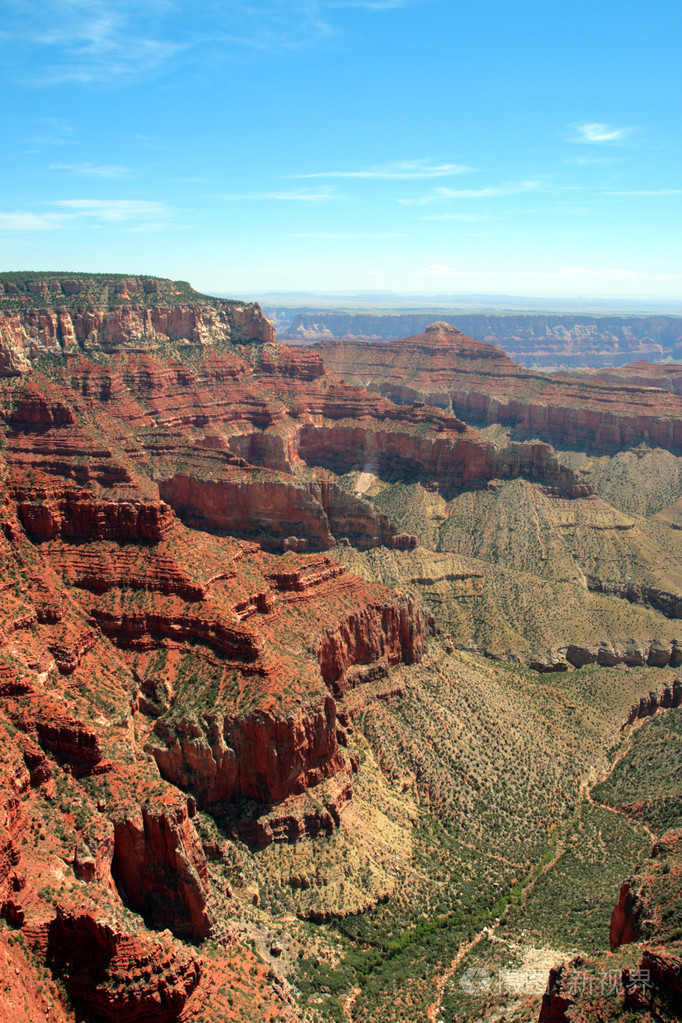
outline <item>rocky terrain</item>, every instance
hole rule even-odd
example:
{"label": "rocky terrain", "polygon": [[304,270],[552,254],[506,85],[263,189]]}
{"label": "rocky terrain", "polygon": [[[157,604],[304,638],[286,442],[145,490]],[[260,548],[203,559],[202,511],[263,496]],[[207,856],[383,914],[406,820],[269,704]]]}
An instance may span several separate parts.
{"label": "rocky terrain", "polygon": [[512,429],[520,436],[540,437],[557,446],[576,446],[595,452],[610,453],[645,442],[678,453],[682,448],[681,406],[672,387],[658,388],[651,386],[649,372],[637,367],[634,381],[629,378],[628,369],[584,377],[552,376],[526,370],[498,347],[470,338],[445,322],[438,322],[419,335],[389,342],[323,342],[316,346],[329,370],[403,404],[422,401],[445,409],[471,423],[482,425],[499,424]]}
{"label": "rocky terrain", "polygon": [[[669,1019],[679,991],[677,908],[682,617],[682,464],[664,423],[674,423],[674,386],[652,392],[649,420],[669,444],[640,446],[646,385],[600,379],[566,383],[528,374],[498,350],[440,326],[398,346],[381,387],[359,360],[356,383],[329,372],[326,351],[281,346],[257,306],[203,298],[181,283],[121,276],[5,274],[0,325],[0,729],[3,735],[0,834],[0,1020],[192,1023],[273,1019],[311,1023],[443,1019]],[[519,398],[530,389],[534,409],[565,395],[564,424],[573,424],[575,446],[551,448],[538,429],[522,440],[497,420],[481,432],[452,409],[452,365]],[[584,961],[611,970],[620,969],[615,989],[595,1007],[571,993]],[[623,971],[646,970],[653,980],[642,999]],[[577,420],[578,390],[603,419]]]}
{"label": "rocky terrain", "polygon": [[0,273],[0,376],[10,376],[28,373],[32,361],[44,355],[52,356],[82,351],[144,350],[159,341],[179,341],[198,343],[231,340],[235,341],[274,340],[274,329],[256,305],[213,299],[198,294],[186,283],[124,276],[56,274],[27,275]]}
{"label": "rocky terrain", "polygon": [[435,320],[444,320],[466,334],[502,348],[516,361],[536,369],[554,369],[560,367],[617,367],[636,360],[647,360],[655,363],[667,360],[682,360],[682,319],[674,316],[598,316],[567,314],[561,315],[505,313],[489,314],[452,311],[373,314],[322,310],[301,312],[278,310],[278,335],[289,343],[305,344],[334,338],[351,341],[392,341],[422,333]]}

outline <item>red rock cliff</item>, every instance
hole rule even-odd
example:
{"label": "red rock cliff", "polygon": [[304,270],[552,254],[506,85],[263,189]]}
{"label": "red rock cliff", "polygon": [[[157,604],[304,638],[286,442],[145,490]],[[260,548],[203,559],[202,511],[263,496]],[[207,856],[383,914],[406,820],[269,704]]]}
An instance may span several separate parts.
{"label": "red rock cliff", "polygon": [[153,928],[169,928],[177,936],[200,940],[208,934],[212,921],[206,907],[208,877],[206,860],[197,835],[188,815],[186,800],[178,797],[174,802],[160,801],[140,807],[124,807],[113,810],[114,830],[113,874],[126,903],[143,914]]}
{"label": "red rock cliff", "polygon": [[447,409],[471,423],[501,423],[529,436],[540,436],[556,444],[580,444],[597,451],[610,452],[645,440],[673,451],[682,450],[682,399],[674,394],[626,384],[614,377],[612,384],[587,378],[553,377],[523,369],[495,346],[469,338],[447,323],[435,323],[421,335],[383,343],[324,342],[317,346],[328,368],[351,382],[361,383],[399,402],[425,401]]}

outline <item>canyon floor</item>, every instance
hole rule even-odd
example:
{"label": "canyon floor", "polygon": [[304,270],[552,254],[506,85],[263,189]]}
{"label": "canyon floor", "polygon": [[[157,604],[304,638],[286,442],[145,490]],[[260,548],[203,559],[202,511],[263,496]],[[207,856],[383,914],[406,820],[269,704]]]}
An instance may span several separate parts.
{"label": "canyon floor", "polygon": [[119,275],[0,274],[0,758],[0,1019],[22,1023],[219,1023],[230,1020],[288,1020],[292,1023],[674,1021],[682,1013],[682,681],[682,397],[682,367],[641,364],[591,378],[530,374],[498,349],[440,323],[405,341],[295,349],[280,344],[258,306],[205,298],[183,283]]}

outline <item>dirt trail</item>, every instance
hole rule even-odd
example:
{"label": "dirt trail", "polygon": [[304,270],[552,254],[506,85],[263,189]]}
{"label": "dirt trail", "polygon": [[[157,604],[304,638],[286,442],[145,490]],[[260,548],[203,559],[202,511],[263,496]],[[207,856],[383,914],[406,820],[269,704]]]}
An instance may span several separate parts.
{"label": "dirt trail", "polygon": [[361,991],[361,987],[353,987],[347,996],[343,1005],[343,1010],[347,1023],[353,1023],[353,1008],[356,1000]]}
{"label": "dirt trail", "polygon": [[427,1019],[432,1023],[436,1023],[439,1017],[445,989],[447,984],[459,967],[466,956],[484,937],[493,933],[499,924],[495,924],[492,928],[486,926],[469,941],[461,944],[457,954],[443,974],[435,978],[436,990],[436,998],[427,1010]]}
{"label": "dirt trail", "polygon": [[[500,920],[486,925],[471,939],[461,944],[456,955],[444,972],[434,977],[435,991],[435,998],[428,1008],[426,1014],[429,1023],[435,1023],[439,1020],[446,986],[467,956],[485,937],[500,941],[495,935]],[[599,776],[594,771],[579,784],[578,805],[584,800],[592,805],[609,811],[625,818],[631,824],[638,824],[645,829],[655,844],[657,837],[646,824],[631,817],[616,808],[594,801],[590,790],[610,775],[616,766],[630,750],[634,734],[647,719],[640,719],[633,724],[623,746],[618,755]],[[563,854],[566,849],[564,831],[569,829],[571,821],[566,821],[560,831],[553,856],[537,873],[533,872],[521,893],[522,901],[533,888],[539,878],[552,868]],[[352,1009],[361,988],[353,988],[347,998],[343,1008],[348,1023],[353,1023]]]}
{"label": "dirt trail", "polygon": [[617,756],[600,777],[586,780],[581,785],[581,793],[591,805],[608,811],[622,817],[631,824],[637,824],[646,831],[654,844],[658,841],[658,837],[645,822],[630,816],[618,808],[594,800],[592,796],[592,789],[611,775],[619,762],[627,755],[631,748],[634,735],[650,718],[646,717],[635,720],[632,724],[625,742]]}
{"label": "dirt trail", "polygon": [[[481,929],[473,939],[461,945],[456,956],[443,974],[435,978],[436,990],[436,997],[427,1010],[427,1017],[430,1023],[435,1023],[440,1017],[442,1003],[446,986],[470,951],[486,936],[495,940],[495,932],[499,925],[499,921]],[[635,722],[629,733],[623,748],[614,760],[603,773],[603,777],[599,777],[594,773],[580,783],[578,805],[584,800],[594,806],[602,808],[624,817],[631,824],[638,823],[646,830],[654,843],[657,836],[643,823],[635,820],[617,809],[594,801],[591,794],[591,788],[607,777],[630,749],[633,736],[644,720]],[[560,832],[552,858],[535,874],[530,877],[521,894],[522,901],[541,877],[555,865],[565,850],[564,835]],[[568,829],[570,821],[563,826]]]}

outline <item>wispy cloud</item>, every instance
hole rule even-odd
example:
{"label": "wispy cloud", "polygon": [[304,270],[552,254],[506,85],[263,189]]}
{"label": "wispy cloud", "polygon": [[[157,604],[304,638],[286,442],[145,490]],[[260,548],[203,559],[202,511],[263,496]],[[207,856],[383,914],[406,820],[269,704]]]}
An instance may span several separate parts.
{"label": "wispy cloud", "polygon": [[49,169],[102,178],[116,178],[124,176],[130,172],[130,168],[119,165],[97,165],[90,163],[78,163],[74,164],[58,163],[53,163],[49,165]]}
{"label": "wispy cloud", "polygon": [[497,186],[491,186],[478,189],[455,189],[444,187],[439,187],[433,190],[429,195],[416,198],[400,198],[398,202],[405,205],[427,205],[445,202],[455,199],[483,199],[514,195],[536,190],[542,186],[539,181],[524,181],[516,184]]}
{"label": "wispy cloud", "polygon": [[37,214],[29,212],[16,211],[12,212],[0,212],[0,232],[27,232],[51,230],[62,226],[65,217],[54,214]]}
{"label": "wispy cloud", "polygon": [[667,189],[644,189],[622,190],[615,190],[603,191],[599,194],[611,196],[640,197],[677,196],[682,194],[682,189],[665,188]]}
{"label": "wispy cloud", "polygon": [[398,9],[411,6],[414,0],[331,0],[328,6],[332,8],[358,8],[375,11],[385,11]]}
{"label": "wispy cloud", "polygon": [[577,155],[570,158],[567,162],[579,166],[592,166],[610,164],[614,164],[614,158],[612,155],[606,156],[593,156]]}
{"label": "wispy cloud", "polygon": [[569,138],[570,141],[582,143],[606,143],[621,140],[637,129],[633,126],[617,127],[599,122],[584,122],[572,126],[572,134]]}
{"label": "wispy cloud", "polygon": [[294,238],[315,239],[332,239],[336,240],[351,239],[386,239],[403,237],[403,235],[396,233],[334,233],[330,232],[308,233],[292,233],[288,236]]}
{"label": "wispy cloud", "polygon": [[315,178],[374,179],[379,180],[400,180],[441,178],[472,171],[473,168],[460,164],[452,163],[442,163],[438,164],[428,159],[421,159],[412,161],[397,161],[387,164],[363,169],[351,170],[330,170],[297,174],[290,177],[306,179]]}
{"label": "wispy cloud", "polygon": [[425,221],[451,221],[474,222],[480,222],[486,220],[493,219],[490,214],[484,213],[473,213],[454,212],[450,213],[428,214],[418,219]]}
{"label": "wispy cloud", "polygon": [[340,200],[344,197],[334,193],[329,189],[320,189],[316,190],[282,191],[272,191],[248,193],[226,194],[220,195],[219,198],[225,201],[273,201],[317,203]]}
{"label": "wispy cloud", "polygon": [[325,39],[341,35],[340,16],[342,9],[353,7],[371,13],[387,13],[421,0],[257,0],[196,0],[193,7],[194,23],[179,42],[178,21],[183,6],[172,0],[148,0],[145,4],[124,0],[9,0],[5,10],[2,34],[32,71],[26,74],[26,84],[46,86],[68,83],[89,84],[119,84],[163,73],[183,59],[217,62],[239,53],[298,50],[317,45]]}
{"label": "wispy cloud", "polygon": [[40,118],[35,121],[32,132],[26,140],[30,147],[29,152],[60,146],[72,145],[75,141],[76,129],[71,123],[60,118]]}
{"label": "wispy cloud", "polygon": [[169,5],[153,0],[143,7],[126,0],[114,3],[109,0],[65,0],[57,5],[47,0],[29,0],[19,5],[20,17],[10,21],[5,30],[7,35],[15,37],[19,44],[41,50],[44,54],[40,73],[33,79],[39,84],[121,82],[156,71],[188,46],[164,37],[160,24],[164,12],[170,11]]}
{"label": "wispy cloud", "polygon": [[83,228],[86,222],[91,227],[111,227],[118,225],[127,231],[152,231],[175,225],[176,211],[171,207],[158,202],[144,200],[78,198],[50,202],[40,211],[24,211],[20,210],[0,212],[0,232],[30,232],[79,227]]}
{"label": "wispy cloud", "polygon": [[161,203],[152,201],[123,199],[103,199],[82,198],[56,201],[51,204],[79,216],[95,219],[105,223],[144,222],[166,220],[170,218],[173,212],[171,208]]}

